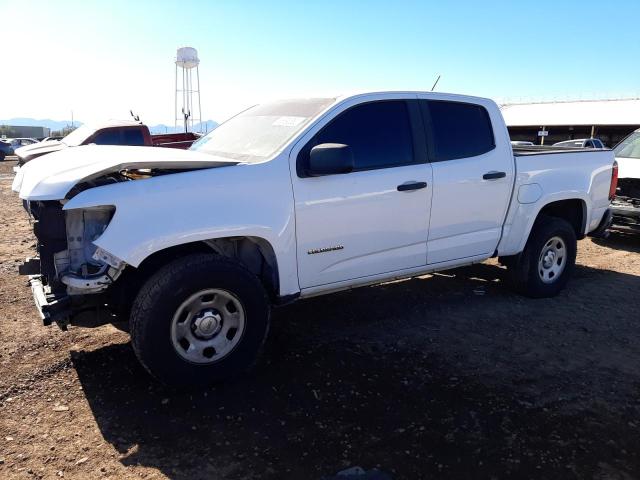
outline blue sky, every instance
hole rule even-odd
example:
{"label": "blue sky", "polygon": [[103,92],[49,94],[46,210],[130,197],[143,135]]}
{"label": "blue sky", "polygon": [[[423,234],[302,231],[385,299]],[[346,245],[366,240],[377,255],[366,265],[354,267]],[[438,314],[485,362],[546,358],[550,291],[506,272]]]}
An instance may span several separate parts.
{"label": "blue sky", "polygon": [[442,77],[437,90],[486,96],[499,100],[629,96],[640,94],[640,40],[637,24],[640,14],[640,1],[534,1],[529,2],[475,1],[409,2],[395,1],[171,1],[74,1],[0,0],[0,10],[3,14],[3,58],[10,61],[12,72],[0,76],[0,119],[18,116],[69,118],[71,109],[82,120],[126,117],[131,107],[150,123],[173,123],[174,55],[178,46],[191,45],[199,50],[203,117],[220,120],[261,99],[313,93],[334,94],[363,89],[429,89],[439,73]]}

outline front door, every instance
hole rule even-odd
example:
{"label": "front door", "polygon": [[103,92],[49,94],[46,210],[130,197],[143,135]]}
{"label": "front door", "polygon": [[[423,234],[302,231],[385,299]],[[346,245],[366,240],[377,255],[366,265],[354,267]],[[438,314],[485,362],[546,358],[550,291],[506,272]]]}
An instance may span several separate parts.
{"label": "front door", "polygon": [[[296,155],[297,173],[293,172],[299,282],[303,289],[425,265],[431,196],[431,167],[426,161],[426,153],[414,137],[415,122],[421,120],[417,102],[403,99],[386,99],[347,106],[329,121],[298,151],[294,149],[291,155]],[[324,143],[348,144],[353,152],[355,168],[351,173],[319,176],[307,176],[304,166],[312,147]]]}

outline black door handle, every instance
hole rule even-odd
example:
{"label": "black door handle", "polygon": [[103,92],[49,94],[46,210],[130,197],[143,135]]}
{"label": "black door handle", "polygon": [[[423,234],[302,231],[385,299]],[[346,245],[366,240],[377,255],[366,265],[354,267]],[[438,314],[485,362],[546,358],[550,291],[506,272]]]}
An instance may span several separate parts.
{"label": "black door handle", "polygon": [[411,191],[426,188],[428,183],[424,182],[412,182],[410,183],[405,183],[397,186],[397,190],[400,191]]}
{"label": "black door handle", "polygon": [[498,179],[506,177],[506,173],[504,172],[493,171],[486,173],[483,175],[483,179],[487,180]]}

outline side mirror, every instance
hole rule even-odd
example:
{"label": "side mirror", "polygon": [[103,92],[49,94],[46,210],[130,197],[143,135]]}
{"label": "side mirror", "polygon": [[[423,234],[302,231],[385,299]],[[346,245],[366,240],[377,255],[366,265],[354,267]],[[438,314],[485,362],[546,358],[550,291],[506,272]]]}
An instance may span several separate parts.
{"label": "side mirror", "polygon": [[325,143],[313,147],[310,153],[309,166],[307,173],[311,176],[319,176],[337,174],[345,174],[353,171],[354,167],[354,159],[352,150],[348,145],[332,143]]}

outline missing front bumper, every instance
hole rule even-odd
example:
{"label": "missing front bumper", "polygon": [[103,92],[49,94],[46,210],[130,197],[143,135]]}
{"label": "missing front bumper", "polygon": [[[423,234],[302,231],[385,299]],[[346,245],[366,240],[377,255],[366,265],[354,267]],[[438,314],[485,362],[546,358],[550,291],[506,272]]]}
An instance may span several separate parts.
{"label": "missing front bumper", "polygon": [[71,305],[70,296],[57,296],[48,291],[41,279],[41,275],[32,275],[29,279],[29,284],[31,288],[35,304],[38,312],[45,326],[51,325],[55,321],[63,330],[67,327],[71,314],[70,303]]}

